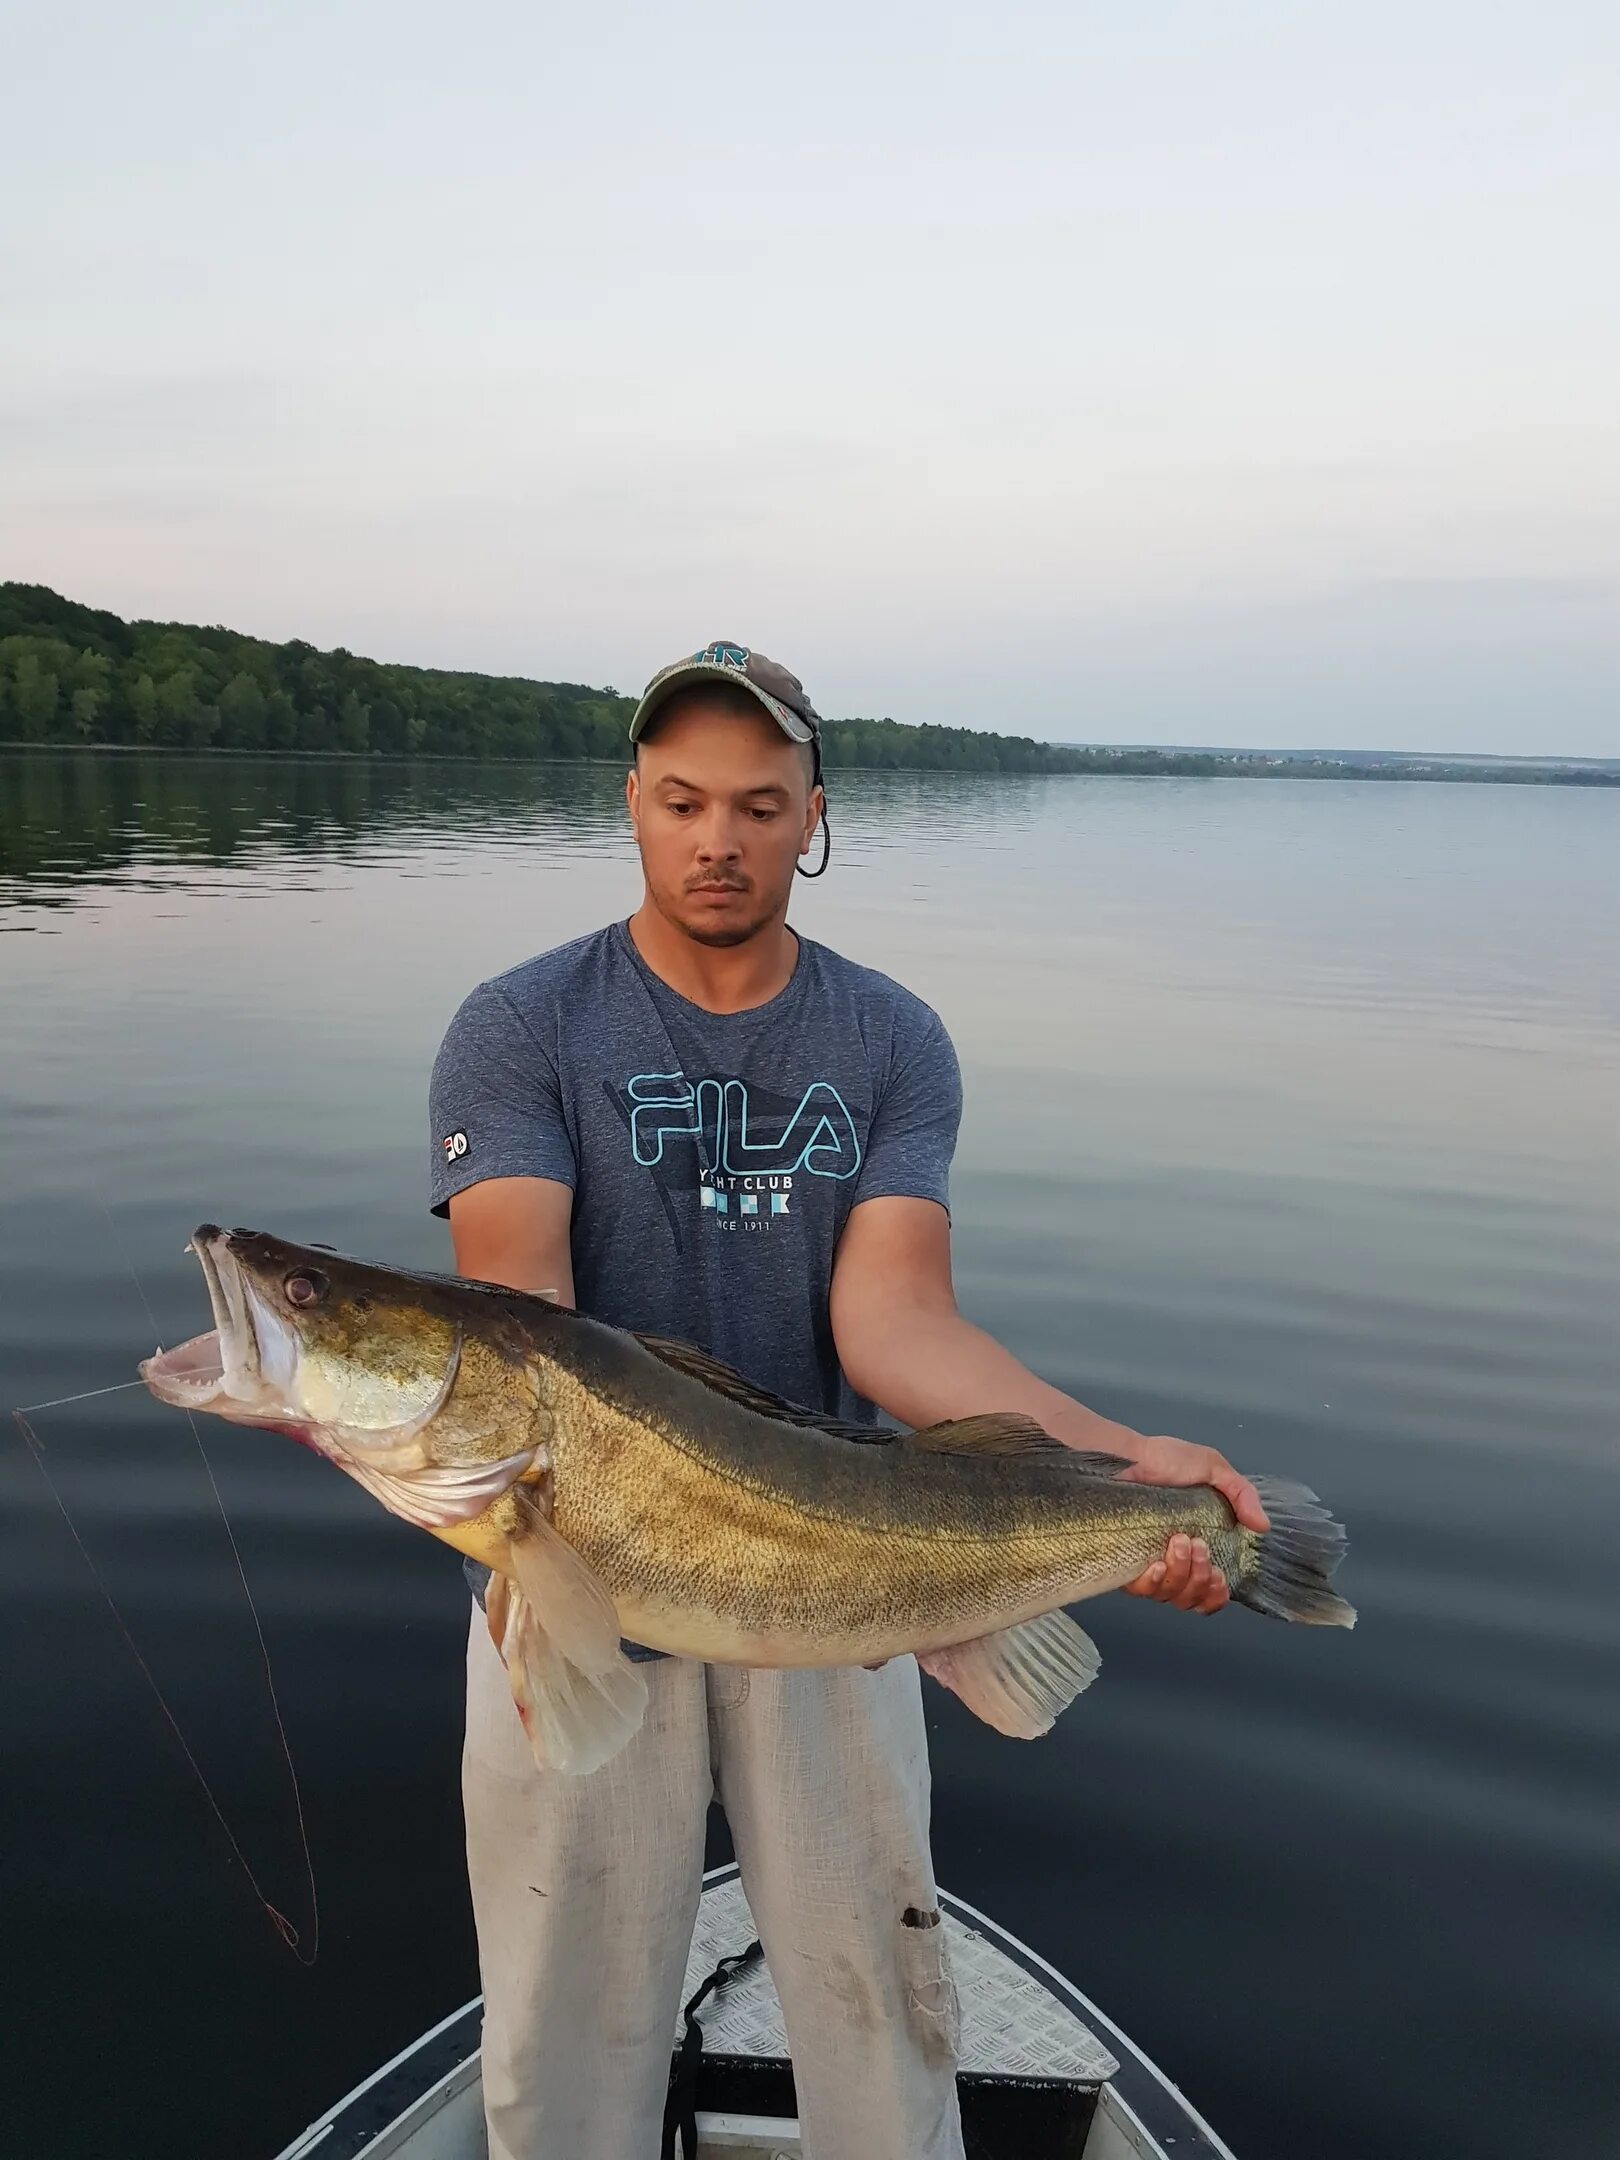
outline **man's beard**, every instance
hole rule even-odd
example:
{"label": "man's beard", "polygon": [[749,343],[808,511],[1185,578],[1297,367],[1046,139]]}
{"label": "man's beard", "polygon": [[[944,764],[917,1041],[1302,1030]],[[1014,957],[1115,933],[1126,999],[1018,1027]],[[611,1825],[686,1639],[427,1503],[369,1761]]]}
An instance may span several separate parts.
{"label": "man's beard", "polygon": [[767,897],[755,891],[750,897],[754,903],[746,919],[725,924],[710,924],[695,916],[689,918],[681,904],[686,896],[682,893],[673,907],[657,889],[648,886],[660,913],[676,928],[695,942],[712,948],[723,949],[743,944],[756,935],[778,915],[786,895]]}
{"label": "man's beard", "polygon": [[747,942],[762,927],[761,923],[727,929],[705,929],[684,921],[679,926],[692,941],[713,948],[727,948]]}

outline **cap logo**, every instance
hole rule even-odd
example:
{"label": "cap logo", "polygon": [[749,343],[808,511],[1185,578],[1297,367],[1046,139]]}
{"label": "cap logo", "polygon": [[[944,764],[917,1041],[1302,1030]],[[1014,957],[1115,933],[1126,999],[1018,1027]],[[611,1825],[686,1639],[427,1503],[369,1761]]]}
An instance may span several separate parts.
{"label": "cap logo", "polygon": [[712,643],[694,657],[699,663],[723,666],[740,671],[745,671],[750,657],[749,649],[726,643]]}

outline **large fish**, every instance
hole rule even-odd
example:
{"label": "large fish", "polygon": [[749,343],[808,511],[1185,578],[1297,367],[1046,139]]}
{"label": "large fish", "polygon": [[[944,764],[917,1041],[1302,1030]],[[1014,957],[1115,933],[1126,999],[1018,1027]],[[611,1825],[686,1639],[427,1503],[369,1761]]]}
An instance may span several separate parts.
{"label": "large fish", "polygon": [[620,1648],[621,1636],[680,1656],[754,1666],[864,1666],[908,1651],[993,1727],[1021,1738],[1041,1733],[1096,1674],[1097,1650],[1061,1607],[1131,1582],[1177,1532],[1203,1538],[1238,1601],[1283,1619],[1350,1627],[1355,1612],[1329,1588],[1345,1534],[1301,1485],[1255,1479],[1273,1527],[1262,1536],[1241,1527],[1216,1491],[1115,1482],[1120,1460],[1068,1451],[1023,1415],[974,1415],[875,1444],[873,1432],[782,1401],[688,1344],[613,1329],[537,1295],[362,1263],[256,1232],[201,1226],[192,1238],[213,1307],[215,1330],[141,1364],[145,1384],[165,1402],[291,1433],[337,1464],[391,1510],[494,1569],[487,1614],[538,1762],[580,1774],[609,1759],[639,1725],[646,1681]]}

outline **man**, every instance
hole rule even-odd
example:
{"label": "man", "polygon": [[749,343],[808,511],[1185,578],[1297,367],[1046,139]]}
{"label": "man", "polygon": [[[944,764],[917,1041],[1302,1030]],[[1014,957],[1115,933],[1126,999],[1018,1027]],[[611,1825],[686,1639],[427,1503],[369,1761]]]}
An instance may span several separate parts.
{"label": "man", "polygon": [[[1267,1526],[1253,1489],[1214,1451],[1117,1425],[1042,1382],[956,1311],[951,1282],[946,1182],[961,1106],[956,1056],[939,1017],[904,988],[787,928],[793,874],[824,816],[817,716],[797,678],[748,648],[720,643],[657,674],[634,714],[626,795],[646,888],[631,918],[539,956],[473,991],[450,1027],[432,1079],[436,1210],[448,1213],[461,1272],[558,1297],[619,1326],[690,1339],[778,1394],[866,1423],[881,1410],[908,1427],[989,1410],[1026,1411],[1066,1444],[1129,1456],[1146,1482],[1216,1485],[1256,1530]],[[464,1777],[469,1867],[485,1992],[484,2083],[491,2160],[648,2160],[657,2153],[677,1999],[697,1905],[708,1801],[720,1798],[785,2015],[809,2160],[961,2160],[955,2089],[956,2006],[938,1925],[927,1837],[928,1769],[917,1664],[905,1657],[876,1670],[747,1671],[642,1655],[651,1696],[642,1729],[618,1756],[584,1779],[535,1768],[482,1615],[472,1616]],[[1132,1589],[1190,1611],[1215,1612],[1227,1594],[1203,1547],[1179,1539]]]}

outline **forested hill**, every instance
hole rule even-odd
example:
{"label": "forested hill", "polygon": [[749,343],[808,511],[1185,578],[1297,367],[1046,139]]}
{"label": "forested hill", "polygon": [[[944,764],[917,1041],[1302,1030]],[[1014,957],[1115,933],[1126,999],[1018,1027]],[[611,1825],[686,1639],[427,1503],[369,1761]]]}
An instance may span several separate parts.
{"label": "forested hill", "polygon": [[[0,743],[235,751],[442,756],[557,761],[625,761],[634,700],[612,689],[379,663],[343,650],[321,651],[300,640],[277,644],[220,628],[122,619],[61,597],[44,586],[0,581]],[[1620,786],[1620,770],[1516,760],[1510,764],[1386,755],[1066,745],[961,728],[849,717],[825,723],[823,760],[830,767],[998,772],[1534,782]]]}
{"label": "forested hill", "polygon": [[[625,759],[634,700],[612,689],[383,664],[342,650],[321,651],[299,640],[276,644],[221,628],[120,619],[27,583],[0,583],[0,742],[547,759]],[[962,729],[905,726],[888,720],[829,722],[823,751],[828,765],[1034,771],[1084,770],[1098,762],[1090,752]]]}
{"label": "forested hill", "polygon": [[585,686],[421,669],[375,662],[340,649],[324,652],[300,640],[277,644],[216,627],[133,621],[65,599],[44,586],[0,583],[0,740],[282,751],[575,758],[623,756],[633,700]]}

